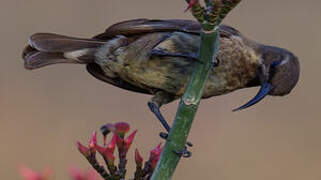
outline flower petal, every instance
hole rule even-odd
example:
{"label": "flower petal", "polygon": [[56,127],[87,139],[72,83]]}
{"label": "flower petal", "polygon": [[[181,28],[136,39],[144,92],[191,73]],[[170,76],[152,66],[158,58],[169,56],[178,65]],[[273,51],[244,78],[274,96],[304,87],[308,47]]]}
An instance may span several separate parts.
{"label": "flower petal", "polygon": [[89,148],[83,145],[78,141],[76,142],[77,146],[77,147],[81,154],[85,156],[86,158],[90,156],[90,152]]}
{"label": "flower petal", "polygon": [[127,151],[128,151],[128,150],[130,147],[132,143],[137,132],[137,130],[135,130],[132,134],[125,139],[125,147]]}
{"label": "flower petal", "polygon": [[135,161],[137,166],[141,167],[143,163],[143,159],[138,150],[139,149],[135,149]]}

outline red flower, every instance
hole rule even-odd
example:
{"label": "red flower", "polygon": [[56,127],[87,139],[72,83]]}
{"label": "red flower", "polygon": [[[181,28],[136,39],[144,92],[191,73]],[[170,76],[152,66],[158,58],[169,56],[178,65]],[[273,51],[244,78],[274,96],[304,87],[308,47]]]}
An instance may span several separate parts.
{"label": "red flower", "polygon": [[87,147],[83,145],[78,141],[77,142],[77,147],[81,154],[83,154],[87,159],[91,154],[95,155],[96,151],[97,141],[97,133],[95,132],[93,132],[92,136],[89,143],[88,147]]}
{"label": "red flower", "polygon": [[114,135],[116,139],[116,143],[119,151],[121,151],[123,149],[124,143],[124,139],[120,137],[116,132]]}
{"label": "red flower", "polygon": [[126,133],[130,130],[130,127],[128,123],[124,122],[118,122],[120,123],[116,123],[114,124],[116,133],[121,137],[123,138]]}
{"label": "red flower", "polygon": [[114,125],[109,123],[110,124],[107,124],[101,127],[100,129],[103,135],[104,139],[104,147],[106,144],[107,135],[111,132],[114,132],[115,131],[115,127]]}
{"label": "red flower", "polygon": [[77,142],[77,147],[81,154],[83,154],[87,159],[90,155],[90,151],[89,148],[83,145],[78,141]]}
{"label": "red flower", "polygon": [[156,166],[162,152],[161,142],[157,147],[152,150],[151,150],[150,154],[151,166],[153,170]]}
{"label": "red flower", "polygon": [[114,134],[116,143],[119,151],[121,152],[123,151],[127,152],[129,149],[132,143],[137,132],[137,130],[136,130],[131,134],[125,139],[124,139],[116,133]]}
{"label": "red flower", "polygon": [[198,0],[190,0],[189,3],[188,7],[185,9],[185,12],[189,10],[191,8],[197,3],[200,1]]}
{"label": "red flower", "polygon": [[48,168],[44,170],[40,173],[34,171],[24,166],[21,166],[19,170],[20,175],[26,180],[48,180],[52,174],[52,171],[49,169]]}
{"label": "red flower", "polygon": [[99,153],[106,159],[109,165],[114,165],[115,157],[111,151],[108,147],[106,148],[102,147],[98,145],[96,145],[96,148]]}
{"label": "red flower", "polygon": [[142,167],[143,161],[143,159],[138,150],[139,149],[135,149],[135,161],[137,166]]}
{"label": "red flower", "polygon": [[96,149],[97,141],[97,135],[96,131],[94,131],[90,140],[89,145],[88,145],[91,152],[95,153]]}
{"label": "red flower", "polygon": [[128,151],[128,150],[130,147],[132,143],[137,132],[137,130],[135,130],[132,134],[127,137],[124,142],[125,143],[125,147],[127,151]]}
{"label": "red flower", "polygon": [[73,167],[70,170],[70,174],[73,180],[97,180],[99,179],[97,173],[93,170],[81,171],[80,169]]}
{"label": "red flower", "polygon": [[117,140],[117,136],[115,133],[112,138],[107,147],[110,151],[110,152],[114,153],[115,148]]}

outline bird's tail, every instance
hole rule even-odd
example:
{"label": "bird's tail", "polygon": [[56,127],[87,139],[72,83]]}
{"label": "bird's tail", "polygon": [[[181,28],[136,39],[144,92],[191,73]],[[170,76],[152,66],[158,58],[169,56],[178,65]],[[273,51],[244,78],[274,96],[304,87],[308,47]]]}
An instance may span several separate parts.
{"label": "bird's tail", "polygon": [[28,43],[23,52],[22,57],[24,61],[24,65],[26,69],[35,69],[52,64],[61,63],[69,63],[86,64],[90,63],[94,61],[95,50],[107,42],[94,39],[85,39],[65,36],[56,34],[48,33],[38,33],[31,36]]}

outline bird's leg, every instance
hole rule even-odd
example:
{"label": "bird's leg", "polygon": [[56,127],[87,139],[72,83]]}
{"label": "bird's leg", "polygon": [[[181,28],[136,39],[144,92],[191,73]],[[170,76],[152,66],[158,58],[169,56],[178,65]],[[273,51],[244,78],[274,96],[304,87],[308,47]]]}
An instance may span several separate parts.
{"label": "bird's leg", "polygon": [[148,102],[148,105],[150,109],[154,114],[160,122],[162,125],[166,130],[168,132],[170,131],[170,127],[167,122],[162,115],[160,111],[159,107],[156,103],[152,102]]}
{"label": "bird's leg", "polygon": [[166,130],[168,134],[170,130],[170,127],[167,122],[163,116],[160,111],[160,107],[164,104],[166,104],[175,100],[175,98],[174,96],[162,91],[158,91],[152,98],[148,103],[148,105],[150,109],[155,115],[157,118],[161,123]]}
{"label": "bird's leg", "polygon": [[[166,129],[167,133],[162,132],[160,133],[160,137],[167,140],[168,134],[170,131],[170,127],[168,123],[163,116],[160,111],[160,107],[164,104],[166,104],[174,100],[175,100],[175,96],[174,96],[162,91],[160,91],[155,94],[155,95],[148,103],[148,105],[150,109],[161,123],[165,129]],[[191,156],[191,152],[187,150],[187,149],[186,145],[183,150],[181,151],[173,151],[178,155],[187,158]],[[191,144],[193,143],[187,142],[186,143],[187,146],[192,147],[193,145]]]}

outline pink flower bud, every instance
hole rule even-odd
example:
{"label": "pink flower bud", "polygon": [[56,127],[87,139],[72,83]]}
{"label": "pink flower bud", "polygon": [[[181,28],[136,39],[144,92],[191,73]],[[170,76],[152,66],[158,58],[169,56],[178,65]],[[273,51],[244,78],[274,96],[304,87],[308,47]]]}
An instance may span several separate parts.
{"label": "pink flower bud", "polygon": [[92,153],[95,153],[96,151],[97,139],[97,135],[96,131],[94,131],[90,140],[89,144],[89,148]]}
{"label": "pink flower bud", "polygon": [[107,147],[110,151],[110,152],[114,153],[115,148],[117,139],[117,135],[115,133],[112,138]]}
{"label": "pink flower bud", "polygon": [[114,165],[115,159],[115,157],[112,152],[110,152],[107,148],[104,155],[107,160],[107,163],[110,165]]}
{"label": "pink flower bud", "polygon": [[184,12],[188,11],[189,9],[193,7],[196,3],[198,3],[199,0],[190,0],[189,3],[188,7],[186,8]]}
{"label": "pink flower bud", "polygon": [[112,152],[107,148],[102,147],[98,145],[96,145],[96,148],[99,153],[105,158],[103,159],[106,159],[109,165],[114,165],[115,157],[113,154],[113,152]]}
{"label": "pink flower bud", "polygon": [[70,174],[73,180],[98,180],[98,176],[96,172],[93,170],[81,171],[80,169],[73,167],[70,170]]}
{"label": "pink flower bud", "polygon": [[162,146],[161,148],[162,143],[159,143],[157,147],[151,150],[150,155],[151,153],[151,157],[152,155],[155,156],[160,156],[160,155],[162,151]]}
{"label": "pink flower bud", "polygon": [[143,163],[143,159],[138,150],[139,149],[135,149],[135,161],[137,166],[141,167]]}
{"label": "pink flower bud", "polygon": [[121,137],[123,138],[126,133],[130,130],[130,127],[128,123],[124,122],[118,122],[120,123],[116,123],[114,124],[116,133]]}
{"label": "pink flower bud", "polygon": [[105,125],[100,128],[101,132],[103,135],[104,143],[104,147],[106,144],[107,135],[111,132],[114,132],[115,130],[115,126],[112,124],[107,124]]}
{"label": "pink flower bud", "polygon": [[127,151],[128,151],[128,150],[130,147],[132,143],[137,132],[137,130],[134,131],[134,132],[125,139],[125,147]]}
{"label": "pink flower bud", "polygon": [[21,166],[19,170],[20,175],[26,180],[48,180],[52,174],[52,171],[51,170],[47,168],[48,169],[43,170],[43,172],[39,173],[32,170],[24,166]]}
{"label": "pink flower bud", "polygon": [[151,166],[153,170],[156,166],[162,152],[161,142],[157,147],[152,150],[151,150],[150,154]]}
{"label": "pink flower bud", "polygon": [[90,156],[90,152],[89,148],[83,145],[78,141],[76,142],[77,146],[77,147],[81,154],[85,156],[86,158]]}
{"label": "pink flower bud", "polygon": [[122,139],[116,132],[114,135],[116,138],[116,143],[119,151],[120,149],[120,151],[123,150],[124,144],[124,139]]}
{"label": "pink flower bud", "polygon": [[104,155],[104,154],[106,150],[107,149],[98,145],[96,145],[96,149],[103,157]]}
{"label": "pink flower bud", "polygon": [[104,136],[107,136],[110,132],[114,132],[115,130],[115,126],[112,124],[109,123],[105,125],[100,128],[101,131]]}

